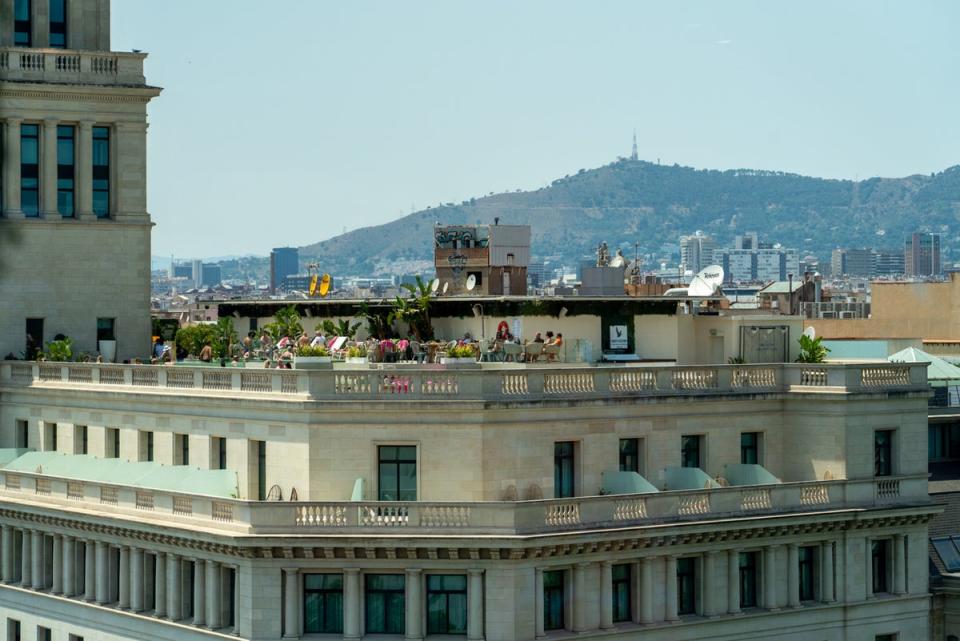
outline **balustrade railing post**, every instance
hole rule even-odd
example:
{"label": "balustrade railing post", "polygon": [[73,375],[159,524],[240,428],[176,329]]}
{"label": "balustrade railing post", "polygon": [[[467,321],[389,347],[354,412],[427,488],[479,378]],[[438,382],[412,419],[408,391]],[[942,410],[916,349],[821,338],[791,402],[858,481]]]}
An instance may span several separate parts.
{"label": "balustrade railing post", "polygon": [[656,389],[660,391],[669,391],[673,390],[673,369],[655,369],[656,383]]}
{"label": "balustrade railing post", "polygon": [[728,366],[721,366],[716,368],[716,386],[719,391],[731,391],[733,388],[733,381],[734,371],[736,368]]}
{"label": "balustrade railing post", "polygon": [[545,393],[545,377],[543,371],[527,370],[524,372],[527,376],[528,393],[530,397],[542,397]]}

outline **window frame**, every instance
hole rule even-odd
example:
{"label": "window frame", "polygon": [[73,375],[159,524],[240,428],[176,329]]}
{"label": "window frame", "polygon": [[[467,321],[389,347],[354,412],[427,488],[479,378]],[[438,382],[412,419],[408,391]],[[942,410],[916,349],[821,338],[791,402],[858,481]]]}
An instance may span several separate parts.
{"label": "window frame", "polygon": [[[758,608],[760,604],[760,593],[759,566],[760,568],[759,552],[755,550],[747,550],[739,553],[738,564],[738,575],[740,590],[740,607],[744,609],[751,608]],[[752,591],[745,589],[746,584],[751,584]],[[746,559],[747,563],[743,563]]]}
{"label": "window frame", "polygon": [[553,442],[554,465],[554,498],[570,498],[577,495],[577,476],[576,472],[577,454],[577,441],[566,440]]}
{"label": "window frame", "polygon": [[[13,5],[14,31],[13,35],[14,41],[14,46],[21,47],[33,47],[32,32],[33,21],[32,16],[32,0],[14,0]],[[17,19],[17,10],[21,4],[26,6],[26,19]],[[22,37],[25,33],[25,38]]]}
{"label": "window frame", "polygon": [[[75,126],[58,124],[56,128],[56,177],[57,197],[56,210],[64,218],[74,218],[77,214],[76,189],[76,166],[77,158],[76,149],[77,143]],[[61,154],[61,141],[69,141],[70,147],[70,153],[69,162],[63,162],[64,158]],[[61,198],[68,196],[69,206],[61,202]]]}
{"label": "window frame", "polygon": [[[303,575],[302,583],[303,595],[302,622],[304,634],[343,634],[344,602],[344,577],[342,573],[311,572]],[[310,595],[316,595],[321,604],[319,610],[321,619],[317,628],[312,628],[308,623],[308,599]],[[314,577],[337,577],[341,580],[339,587],[308,587],[309,579]],[[330,611],[339,612],[339,621],[331,621],[329,615]],[[337,601],[339,608],[330,606],[330,601]]]}
{"label": "window frame", "polygon": [[[41,211],[40,195],[41,191],[41,181],[40,168],[42,161],[41,153],[40,124],[31,122],[25,122],[20,125],[20,209],[25,218],[39,218]],[[31,144],[35,147],[33,154],[37,162],[24,162],[26,148]],[[25,205],[24,195],[29,193],[35,196],[29,206]]]}
{"label": "window frame", "polygon": [[[48,10],[49,24],[48,44],[50,48],[60,49],[64,49],[68,48],[69,1],[65,0],[49,0]],[[62,7],[62,21],[54,21],[53,2],[61,3]],[[54,35],[62,35],[62,42],[55,42]]]}
{"label": "window frame", "polygon": [[[762,465],[762,432],[740,432],[740,464],[749,464]],[[750,444],[744,444],[744,437],[752,437],[754,443]],[[750,453],[752,452],[752,461],[746,459],[751,458]]]}
{"label": "window frame", "polygon": [[[420,467],[419,463],[420,453],[419,444],[407,442],[377,442],[374,451],[377,481],[377,500],[390,502],[411,501],[417,501],[420,494]],[[402,466],[408,466],[413,465],[414,486],[412,491],[408,488],[401,490]],[[394,478],[396,482],[392,488],[385,487],[390,478],[384,474],[384,466],[394,467]],[[396,451],[393,459],[384,458],[385,454],[391,447]],[[413,457],[408,455],[412,449]],[[401,450],[404,455],[401,459]],[[395,498],[390,498],[391,494]]]}
{"label": "window frame", "polygon": [[802,602],[812,602],[817,600],[818,594],[817,586],[818,572],[817,573],[819,552],[818,546],[812,545],[810,546],[798,546],[798,580],[799,584],[798,588],[799,600]]}
{"label": "window frame", "polygon": [[[874,477],[884,477],[893,476],[895,472],[894,458],[894,454],[896,430],[890,428],[874,429]],[[885,442],[881,442],[881,435],[884,435]]]}
{"label": "window frame", "polygon": [[[91,183],[92,211],[97,218],[110,218],[112,213],[112,162],[113,156],[111,127],[104,125],[92,126],[91,159]],[[99,152],[104,155],[106,163],[96,163]],[[104,195],[101,200],[105,206],[101,207],[98,200],[98,194]],[[98,188],[98,183],[102,185]]]}
{"label": "window frame", "polygon": [[[426,609],[427,635],[439,634],[446,635],[466,635],[468,628],[469,605],[468,596],[468,580],[466,575],[460,574],[428,574],[426,578]],[[455,628],[451,629],[451,599],[451,595],[462,596],[462,611],[463,629],[459,630]],[[442,597],[444,604],[444,618],[446,625],[441,628],[435,626],[431,616],[431,596]],[[453,577],[463,580],[463,588],[454,589],[444,587],[438,588],[431,588],[431,579],[445,579]]]}
{"label": "window frame", "polygon": [[[702,434],[686,434],[681,436],[680,461],[680,466],[683,467],[704,469],[704,438]],[[688,455],[693,454],[696,458],[696,465],[688,465]],[[695,447],[688,447],[688,444],[695,444]]]}
{"label": "window frame", "polygon": [[559,630],[566,630],[566,595],[567,571],[563,569],[543,570],[543,592],[540,596],[543,604],[543,625],[544,631]]}
{"label": "window frame", "polygon": [[890,559],[890,555],[892,547],[890,539],[884,538],[870,539],[871,587],[871,593],[875,595],[880,594],[886,594],[891,592]]}
{"label": "window frame", "polygon": [[[642,438],[638,437],[619,438],[619,471],[631,471],[643,475],[643,453]],[[625,445],[627,445],[627,451],[625,451]],[[633,463],[631,466],[631,458]]]}
{"label": "window frame", "polygon": [[[375,634],[405,634],[406,622],[406,601],[405,597],[406,579],[404,574],[378,573],[364,575],[364,631],[366,635]],[[383,595],[384,608],[383,630],[371,625],[371,613],[370,600],[377,595]],[[371,580],[378,577],[400,577],[402,588],[371,588]],[[394,608],[398,608],[401,624],[398,630],[388,629]],[[390,599],[388,595],[400,595],[399,606],[396,605],[396,599]]]}
{"label": "window frame", "polygon": [[633,567],[631,563],[613,564],[611,569],[612,585],[611,595],[612,599],[612,615],[614,623],[632,621],[631,607],[633,598]]}

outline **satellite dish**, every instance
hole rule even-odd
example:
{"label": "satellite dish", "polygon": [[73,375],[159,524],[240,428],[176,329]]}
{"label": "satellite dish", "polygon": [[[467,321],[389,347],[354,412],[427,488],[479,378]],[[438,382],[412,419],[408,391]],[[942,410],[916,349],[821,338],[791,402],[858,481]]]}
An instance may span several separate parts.
{"label": "satellite dish", "polygon": [[448,292],[449,286],[450,285],[449,281],[443,283],[442,293],[445,294]]}
{"label": "satellite dish", "polygon": [[431,282],[430,285],[430,289],[431,293],[436,294],[438,290],[440,285],[440,281],[438,278],[434,278]]}
{"label": "satellite dish", "polygon": [[697,275],[692,280],[688,289],[688,295],[691,297],[708,297],[714,295],[715,288],[712,284]]}
{"label": "satellite dish", "polygon": [[813,326],[809,326],[804,330],[803,334],[812,340],[816,338],[816,334],[815,329]]}
{"label": "satellite dish", "polygon": [[468,276],[466,282],[465,287],[467,291],[472,291],[476,286],[477,282],[476,275],[472,274]]}
{"label": "satellite dish", "polygon": [[311,297],[317,295],[318,277],[315,273],[310,279],[309,288],[309,294]]}
{"label": "satellite dish", "polygon": [[320,297],[326,297],[329,293],[332,281],[331,277],[327,272],[320,278],[319,291],[318,289]]}
{"label": "satellite dish", "polygon": [[712,286],[713,290],[722,285],[725,276],[723,268],[718,265],[710,265],[701,270],[696,276]]}

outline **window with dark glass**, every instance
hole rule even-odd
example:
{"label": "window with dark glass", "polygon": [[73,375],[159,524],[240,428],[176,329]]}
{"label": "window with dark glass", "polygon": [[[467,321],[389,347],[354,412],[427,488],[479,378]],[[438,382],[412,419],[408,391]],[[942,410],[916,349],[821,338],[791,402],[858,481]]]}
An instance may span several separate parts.
{"label": "window with dark glass", "polygon": [[871,545],[872,593],[881,593],[888,592],[888,574],[889,540],[872,540]]}
{"label": "window with dark glass", "polygon": [[875,476],[890,476],[892,473],[892,450],[893,430],[876,430],[874,442],[875,466]]}
{"label": "window with dark glass", "polygon": [[696,559],[692,557],[677,558],[677,598],[678,614],[682,615],[695,614],[697,609],[696,594]]}
{"label": "window with dark glass", "polygon": [[629,471],[641,473],[640,462],[640,450],[639,439],[635,438],[620,439],[619,444],[619,467],[620,471]]}
{"label": "window with dark glass", "polygon": [[405,579],[403,575],[366,575],[365,580],[365,606],[366,622],[365,629],[367,634],[402,634],[405,630]]}
{"label": "window with dark glass", "polygon": [[115,318],[97,318],[97,341],[110,340],[108,341],[116,340],[115,333]]}
{"label": "window with dark glass", "polygon": [[16,447],[21,448],[27,448],[28,444],[28,421],[24,420],[17,420],[17,436]]}
{"label": "window with dark glass", "polygon": [[39,217],[39,126],[35,124],[22,124],[21,129],[21,209],[26,217]]}
{"label": "window with dark glass", "polygon": [[750,552],[744,552],[739,554],[740,608],[746,608],[757,607],[758,603],[758,571],[757,552],[752,551]]}
{"label": "window with dark glass", "polygon": [[151,462],[154,460],[154,432],[147,432],[145,436],[146,454],[146,461]]}
{"label": "window with dark glass", "polygon": [[102,218],[108,217],[110,213],[110,133],[109,127],[92,127],[92,196],[93,210],[96,216]]}
{"label": "window with dark glass", "polygon": [[811,546],[800,547],[798,551],[799,573],[799,596],[801,601],[811,601],[815,600],[815,585],[814,580],[816,547]]}
{"label": "window with dark glass", "polygon": [[416,446],[378,446],[378,453],[378,498],[382,501],[417,501],[417,473]]}
{"label": "window with dark glass", "polygon": [[88,454],[88,428],[84,425],[74,425],[74,452],[78,454]]}
{"label": "window with dark glass", "polygon": [[266,473],[266,441],[256,441],[257,465],[257,476],[258,500],[265,500],[267,492]]}
{"label": "window with dark glass", "polygon": [[179,434],[174,436],[177,447],[177,452],[180,459],[175,462],[179,465],[189,465],[190,459],[189,440],[189,436],[185,434]]}
{"label": "window with dark glass", "polygon": [[928,428],[929,439],[928,444],[928,456],[931,461],[953,460],[960,459],[960,423],[950,423],[948,424],[942,424],[930,425]]}
{"label": "window with dark glass", "polygon": [[7,619],[7,639],[10,641],[21,641],[21,628],[20,621],[12,619]]}
{"label": "window with dark glass", "polygon": [[564,587],[565,573],[562,569],[543,572],[543,602],[544,630],[559,630],[564,628]]}
{"label": "window with dark glass", "polygon": [[105,456],[107,458],[119,458],[120,450],[120,438],[119,429],[115,428],[105,428],[105,445],[106,449]]}
{"label": "window with dark glass", "polygon": [[466,634],[467,622],[467,578],[463,575],[428,575],[427,580],[427,614],[428,634]]}
{"label": "window with dark glass", "polygon": [[681,467],[701,468],[701,436],[693,435],[686,435],[681,437]]}
{"label": "window with dark glass", "polygon": [[67,48],[67,0],[49,0],[49,45],[53,48]]}
{"label": "window with dark glass", "polygon": [[75,128],[71,126],[57,126],[57,202],[58,212],[64,217],[73,217],[75,213]]}
{"label": "window with dark glass", "polygon": [[319,633],[342,634],[343,630],[343,578],[341,574],[304,574],[304,633]]}
{"label": "window with dark glass", "polygon": [[17,46],[28,47],[32,46],[32,37],[31,0],[14,0],[14,44]]}
{"label": "window with dark glass", "polygon": [[554,492],[556,498],[563,498],[575,496],[575,480],[574,476],[575,468],[575,442],[555,442],[554,447]]}
{"label": "window with dark glass", "polygon": [[960,571],[960,546],[957,545],[960,543],[960,537],[954,536],[948,537],[939,537],[931,540],[932,543],[946,570],[951,573]]}
{"label": "window with dark glass", "polygon": [[51,629],[44,626],[37,626],[37,641],[51,641]]}
{"label": "window with dark glass", "polygon": [[213,449],[215,469],[223,470],[227,469],[227,445],[226,438],[220,437],[211,437],[213,440]]}
{"label": "window with dark glass", "polygon": [[759,433],[753,432],[745,432],[741,434],[741,464],[759,464],[759,443],[760,437]]}
{"label": "window with dark glass", "polygon": [[622,622],[631,620],[631,566],[628,564],[620,564],[612,566],[612,597],[613,601],[612,608],[614,622]]}

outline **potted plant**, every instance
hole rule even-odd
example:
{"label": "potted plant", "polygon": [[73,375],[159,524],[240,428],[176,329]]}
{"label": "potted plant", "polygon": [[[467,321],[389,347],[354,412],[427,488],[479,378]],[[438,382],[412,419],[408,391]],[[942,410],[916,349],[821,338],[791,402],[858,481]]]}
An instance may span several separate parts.
{"label": "potted plant", "polygon": [[361,344],[359,345],[348,348],[346,358],[346,363],[353,364],[363,364],[367,363],[367,349],[365,345]]}
{"label": "potted plant", "polygon": [[475,345],[469,344],[464,345],[457,345],[447,350],[447,355],[441,358],[441,364],[448,365],[457,365],[468,364],[477,362],[477,350]]}
{"label": "potted plant", "polygon": [[326,347],[305,345],[298,348],[294,357],[294,368],[299,369],[326,369],[332,367],[332,359],[329,352]]}

